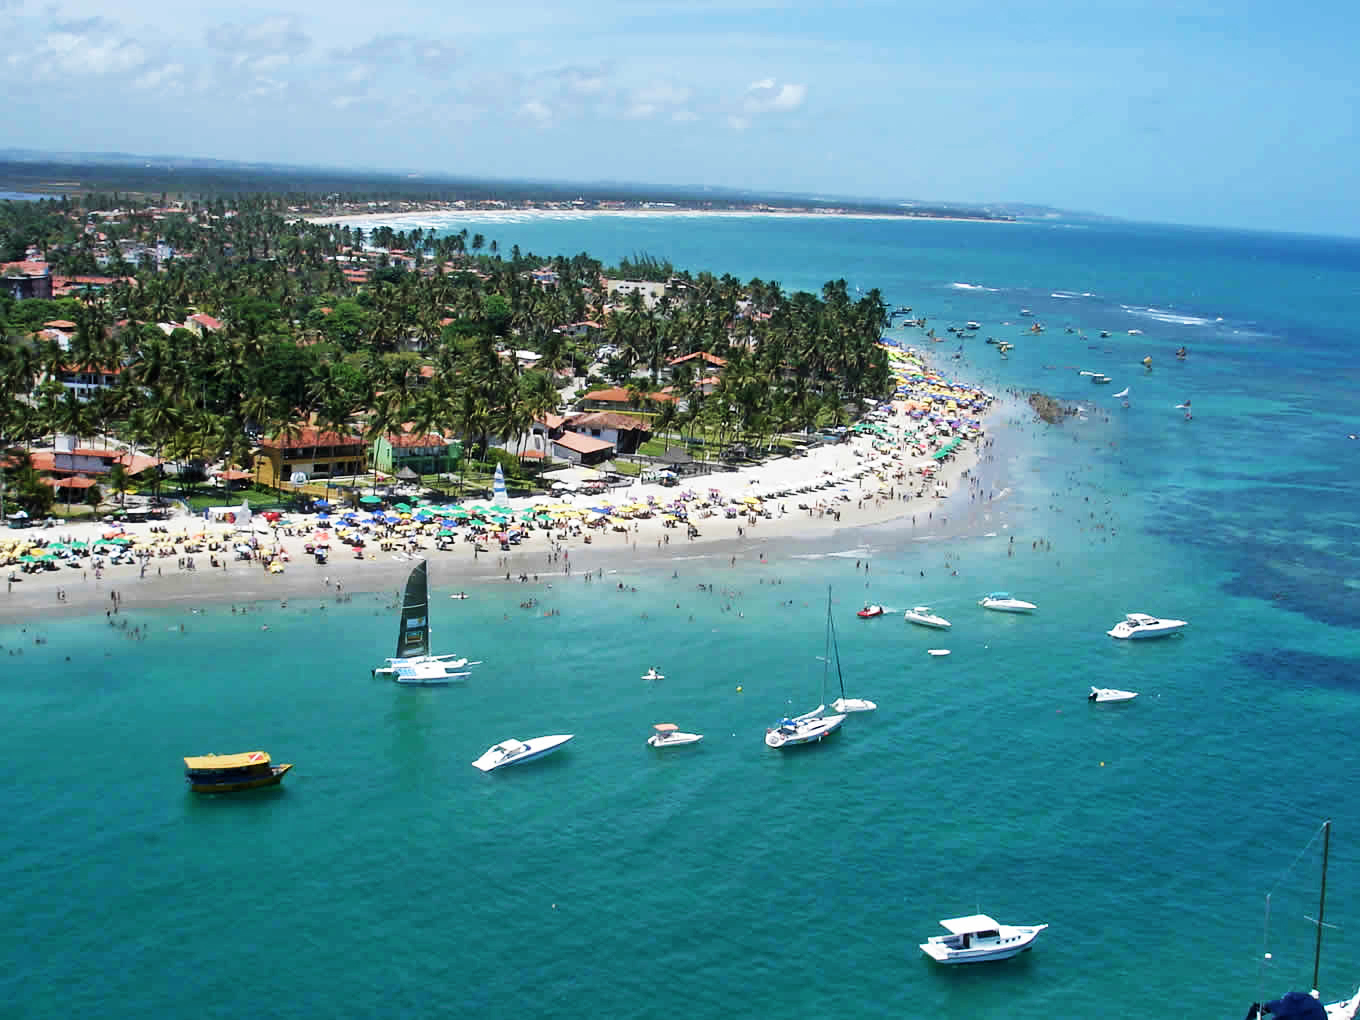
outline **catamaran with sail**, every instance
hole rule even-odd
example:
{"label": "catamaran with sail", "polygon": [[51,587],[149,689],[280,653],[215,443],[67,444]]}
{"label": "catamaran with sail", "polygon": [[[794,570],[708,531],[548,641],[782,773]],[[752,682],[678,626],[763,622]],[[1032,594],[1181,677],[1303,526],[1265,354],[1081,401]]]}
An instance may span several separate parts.
{"label": "catamaran with sail", "polygon": [[[767,729],[764,740],[768,747],[779,749],[819,742],[825,737],[837,731],[846,719],[846,713],[826,715],[825,693],[829,666],[829,656],[823,656],[822,702],[816,709],[798,716],[782,718],[777,726]],[[828,651],[830,650],[831,598],[829,589],[828,594]]]}
{"label": "catamaran with sail", "polygon": [[438,685],[465,678],[470,674],[462,667],[479,664],[453,654],[430,654],[430,641],[427,563],[423,558],[409,574],[404,591],[395,656],[385,660],[385,664],[374,669],[372,675],[389,677],[399,684],[418,685]]}

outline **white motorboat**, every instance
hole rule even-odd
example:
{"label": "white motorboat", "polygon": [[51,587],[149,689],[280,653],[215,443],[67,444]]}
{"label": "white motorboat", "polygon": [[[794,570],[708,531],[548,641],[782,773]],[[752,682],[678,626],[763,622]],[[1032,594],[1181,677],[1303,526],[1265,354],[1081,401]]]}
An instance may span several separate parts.
{"label": "white motorboat", "polygon": [[935,657],[942,657],[950,655],[951,651],[948,649],[935,648],[927,650],[928,654]]}
{"label": "white motorboat", "polygon": [[971,320],[965,323],[965,329],[975,331],[980,329],[980,323]]}
{"label": "white motorboat", "polygon": [[930,937],[927,942],[920,944],[919,948],[936,962],[949,964],[979,962],[1009,958],[1030,949],[1041,932],[1047,928],[1048,924],[1016,926],[1000,924],[989,916],[979,914],[941,920],[940,924],[948,931],[948,935]]}
{"label": "white motorboat", "polygon": [[928,606],[917,606],[904,613],[904,621],[935,629],[949,629],[952,625],[948,620],[934,614]]}
{"label": "white motorboat", "polygon": [[1170,619],[1159,619],[1143,613],[1130,613],[1106,633],[1113,638],[1135,640],[1162,637],[1176,633],[1188,625],[1187,621]]}
{"label": "white motorboat", "polygon": [[372,669],[372,675],[389,678],[402,685],[439,685],[466,678],[469,674],[463,667],[481,664],[452,653],[430,654],[430,637],[427,569],[425,560],[421,560],[408,576],[403,596],[395,657],[386,658],[384,665]]}
{"label": "white motorboat", "polygon": [[1110,377],[1100,373],[1096,373],[1091,376],[1092,383],[1097,384],[1109,384],[1111,381]]}
{"label": "white motorboat", "polygon": [[687,745],[697,743],[703,739],[703,734],[681,732],[676,724],[670,723],[662,723],[652,726],[655,732],[647,738],[647,744],[655,748]]}
{"label": "white motorboat", "polygon": [[1019,613],[1028,613],[1038,609],[1035,604],[1015,598],[1006,592],[992,592],[979,601],[979,605],[984,608],[1000,612]]}
{"label": "white motorboat", "polygon": [[642,674],[641,679],[651,681],[664,680],[665,678],[664,674],[659,671],[654,667],[650,667],[646,673]]}
{"label": "white motorboat", "polygon": [[831,704],[831,708],[838,713],[846,713],[875,711],[877,707],[876,703],[867,699],[847,698],[843,697],[834,700]]}
{"label": "white motorboat", "polygon": [[1114,702],[1129,701],[1139,696],[1137,692],[1124,690],[1099,688],[1092,686],[1088,697],[1089,701],[1101,703],[1106,702]]}
{"label": "white motorboat", "polygon": [[512,738],[505,740],[489,749],[471,764],[485,773],[505,766],[524,763],[542,757],[559,749],[574,737],[574,734],[559,734],[538,737],[523,741]]}

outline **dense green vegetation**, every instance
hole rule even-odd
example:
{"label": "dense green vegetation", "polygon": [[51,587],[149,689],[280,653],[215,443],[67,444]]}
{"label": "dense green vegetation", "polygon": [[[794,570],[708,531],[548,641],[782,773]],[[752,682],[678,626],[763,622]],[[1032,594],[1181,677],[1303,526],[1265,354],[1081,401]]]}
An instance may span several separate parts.
{"label": "dense green vegetation", "polygon": [[[298,435],[305,422],[377,436],[409,427],[463,438],[473,460],[486,462],[491,443],[515,444],[537,417],[560,409],[560,387],[600,365],[590,382],[626,386],[660,428],[767,444],[779,431],[845,421],[860,399],[885,397],[891,384],[886,357],[876,344],[887,312],[876,290],[855,299],[841,280],[828,283],[820,294],[785,294],[776,282],[673,270],[665,261],[642,255],[612,270],[585,254],[545,257],[499,248],[483,236],[316,225],[284,215],[284,199],[269,195],[192,200],[180,210],[155,212],[112,195],[53,202],[0,204],[0,244],[43,247],[56,273],[98,273],[112,280],[101,289],[54,301],[0,299],[0,444],[21,448],[52,432],[119,438],[156,455],[185,463],[250,462],[259,435]],[[676,366],[671,400],[655,399],[668,360],[700,350],[727,360],[715,390],[688,366]],[[118,383],[83,402],[56,379],[64,368],[116,369]],[[637,292],[610,299],[601,280],[627,273],[669,280],[665,295],[650,304]],[[162,240],[181,253],[158,270],[123,259],[123,248]],[[54,317],[76,324],[67,351],[40,331]],[[194,311],[220,319],[221,330],[181,328]],[[559,327],[589,319],[606,325],[575,339]],[[521,369],[515,350],[539,354],[534,369]],[[531,273],[550,268],[556,282],[538,283]]]}

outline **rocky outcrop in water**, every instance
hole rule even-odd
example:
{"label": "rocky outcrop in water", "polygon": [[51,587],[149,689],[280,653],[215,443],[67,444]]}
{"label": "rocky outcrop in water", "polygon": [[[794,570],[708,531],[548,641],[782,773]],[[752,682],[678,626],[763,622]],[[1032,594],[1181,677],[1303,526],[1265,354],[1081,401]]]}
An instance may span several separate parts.
{"label": "rocky outcrop in water", "polygon": [[1028,402],[1042,420],[1052,424],[1061,423],[1065,416],[1077,413],[1075,408],[1065,408],[1055,399],[1043,394],[1036,392],[1029,396]]}

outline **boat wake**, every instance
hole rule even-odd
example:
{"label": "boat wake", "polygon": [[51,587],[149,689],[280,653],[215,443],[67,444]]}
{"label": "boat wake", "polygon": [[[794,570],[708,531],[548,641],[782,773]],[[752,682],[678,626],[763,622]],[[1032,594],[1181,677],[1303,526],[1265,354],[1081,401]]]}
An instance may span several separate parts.
{"label": "boat wake", "polygon": [[949,286],[953,289],[983,292],[996,292],[998,288],[993,288],[974,283],[962,282],[951,282]]}
{"label": "boat wake", "polygon": [[1091,298],[1097,296],[1090,292],[1075,292],[1058,290],[1050,293],[1050,298],[1059,299],[1068,299]]}
{"label": "boat wake", "polygon": [[1222,317],[1210,318],[1176,313],[1171,311],[1152,307],[1121,305],[1122,310],[1130,314],[1167,324],[1188,326],[1211,325],[1224,322]]}

